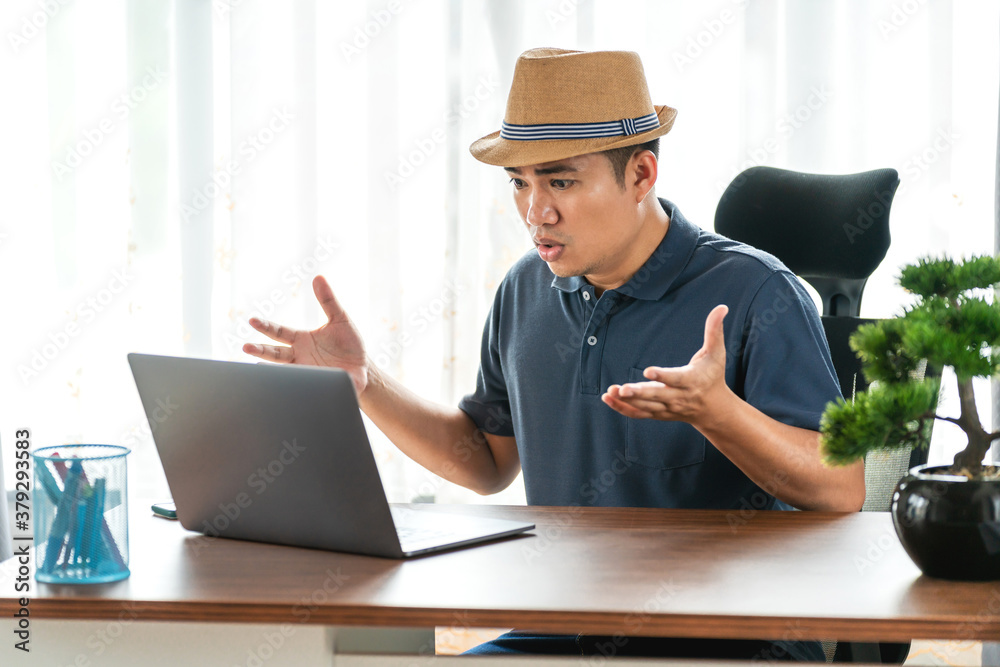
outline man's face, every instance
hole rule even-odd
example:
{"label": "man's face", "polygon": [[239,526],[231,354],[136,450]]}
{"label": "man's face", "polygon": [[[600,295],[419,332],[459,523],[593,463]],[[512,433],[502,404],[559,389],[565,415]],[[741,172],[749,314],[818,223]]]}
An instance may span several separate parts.
{"label": "man's face", "polygon": [[595,284],[609,284],[633,253],[640,230],[636,218],[636,197],[634,189],[621,187],[616,180],[609,161],[603,154],[593,153],[556,161],[505,169],[511,177],[514,199],[521,218],[525,223],[539,254],[555,275],[563,277],[582,275]]}

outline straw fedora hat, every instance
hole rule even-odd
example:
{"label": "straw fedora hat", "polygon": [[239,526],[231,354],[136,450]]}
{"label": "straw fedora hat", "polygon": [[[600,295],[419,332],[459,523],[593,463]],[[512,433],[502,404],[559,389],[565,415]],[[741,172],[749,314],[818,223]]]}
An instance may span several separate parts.
{"label": "straw fedora hat", "polygon": [[477,140],[469,147],[473,156],[484,163],[506,167],[516,167],[547,162],[604,150],[643,143],[665,134],[671,129],[677,112],[669,106],[653,106],[638,53],[623,51],[582,52],[551,48],[537,48],[523,52],[517,60],[502,129]]}

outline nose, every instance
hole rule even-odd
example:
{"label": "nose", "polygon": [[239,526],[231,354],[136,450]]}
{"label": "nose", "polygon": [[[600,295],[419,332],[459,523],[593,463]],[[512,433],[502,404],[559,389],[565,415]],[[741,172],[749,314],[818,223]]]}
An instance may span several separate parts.
{"label": "nose", "polygon": [[532,226],[537,227],[547,224],[553,224],[558,221],[558,214],[553,203],[551,196],[541,188],[535,188],[533,192],[529,195],[528,207],[525,219],[528,224]]}

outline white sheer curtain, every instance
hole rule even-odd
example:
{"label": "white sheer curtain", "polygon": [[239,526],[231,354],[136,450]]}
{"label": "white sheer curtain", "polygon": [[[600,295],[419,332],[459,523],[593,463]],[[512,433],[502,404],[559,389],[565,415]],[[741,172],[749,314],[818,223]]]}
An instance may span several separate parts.
{"label": "white sheer curtain", "polygon": [[[95,0],[73,3],[10,0],[0,11],[3,90],[0,181],[0,289],[8,319],[0,340],[8,354],[0,429],[31,428],[35,446],[65,442],[108,442],[132,445],[132,489],[146,496],[167,492],[124,355],[131,351],[249,360],[239,347],[258,338],[245,323],[253,312],[299,328],[322,322],[309,282],[324,273],[362,331],[377,362],[425,397],[452,404],[473,387],[482,325],[494,290],[509,265],[528,248],[501,170],[476,163],[466,147],[499,125],[517,53],[535,46],[637,50],[642,56],[654,101],[680,109],[675,129],[662,140],[659,194],[675,201],[689,218],[710,229],[721,190],[739,170],[756,163],[831,174],[894,166],[903,180],[892,211],[893,249],[867,288],[862,314],[888,317],[907,299],[893,283],[899,265],[926,253],[971,254],[992,250],[993,174],[996,141],[997,5],[989,0],[921,3],[790,0],[702,2],[627,0],[372,0],[368,2],[227,0]],[[371,434],[391,500],[519,502],[524,498],[520,484],[488,500],[439,481],[406,459],[372,427]],[[957,445],[956,433],[939,424],[931,460],[944,460]],[[989,420],[988,387],[979,389],[984,419]]]}

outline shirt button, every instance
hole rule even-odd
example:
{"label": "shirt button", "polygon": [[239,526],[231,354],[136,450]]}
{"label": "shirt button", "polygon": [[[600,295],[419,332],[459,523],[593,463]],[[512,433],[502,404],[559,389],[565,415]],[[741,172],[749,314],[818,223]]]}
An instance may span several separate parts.
{"label": "shirt button", "polygon": [[586,291],[583,291],[583,297],[585,301],[589,301],[591,297],[590,293]]}
{"label": "shirt button", "polygon": [[598,339],[594,336],[590,336],[587,340],[588,344],[592,346],[596,344]]}

